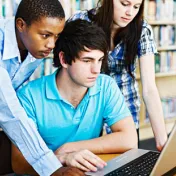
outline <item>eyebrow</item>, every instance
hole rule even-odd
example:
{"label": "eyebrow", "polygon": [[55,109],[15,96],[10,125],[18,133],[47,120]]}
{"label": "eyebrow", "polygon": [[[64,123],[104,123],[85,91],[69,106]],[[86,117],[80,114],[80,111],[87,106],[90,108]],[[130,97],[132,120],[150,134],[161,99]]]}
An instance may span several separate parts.
{"label": "eyebrow", "polygon": [[[85,59],[94,60],[96,59],[92,57],[88,57],[84,56],[86,57],[81,57],[78,59]],[[103,56],[98,59],[104,59],[104,56]]]}
{"label": "eyebrow", "polygon": [[57,34],[53,34],[52,32],[45,30],[41,30],[41,32],[47,33],[51,35],[60,35],[61,33],[61,32]]}
{"label": "eyebrow", "polygon": [[[132,2],[128,0],[124,0],[124,2],[126,2],[130,3]],[[143,2],[135,4],[136,5],[141,5],[142,3]]]}

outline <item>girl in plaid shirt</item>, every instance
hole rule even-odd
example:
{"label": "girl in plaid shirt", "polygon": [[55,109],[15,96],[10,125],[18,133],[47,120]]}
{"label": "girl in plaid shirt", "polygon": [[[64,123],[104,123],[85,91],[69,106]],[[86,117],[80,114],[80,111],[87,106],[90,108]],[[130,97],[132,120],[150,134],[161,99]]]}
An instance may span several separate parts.
{"label": "girl in plaid shirt", "polygon": [[98,4],[97,8],[86,11],[82,11],[77,13],[72,17],[68,20],[74,20],[79,18],[91,21],[102,27],[105,32],[107,36],[107,40],[109,44],[110,48],[108,64],[109,68],[110,74],[116,81],[125,98],[127,104],[130,110],[134,120],[138,134],[139,124],[139,120],[140,102],[139,91],[136,79],[136,72],[137,60],[139,61],[141,82],[142,82],[142,91],[143,99],[147,109],[149,115],[155,138],[157,150],[161,151],[163,147],[167,140],[167,135],[165,127],[163,113],[160,99],[158,91],[155,83],[154,56],[157,52],[156,46],[154,41],[153,32],[151,27],[143,18],[144,0],[100,0]]}

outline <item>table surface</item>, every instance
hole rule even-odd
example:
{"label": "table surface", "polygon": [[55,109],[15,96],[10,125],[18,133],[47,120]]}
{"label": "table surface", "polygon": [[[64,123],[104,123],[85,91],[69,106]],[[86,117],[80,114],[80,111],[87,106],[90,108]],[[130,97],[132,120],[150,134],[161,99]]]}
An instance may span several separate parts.
{"label": "table surface", "polygon": [[107,162],[108,161],[115,157],[121,155],[119,154],[102,154],[98,155],[100,158]]}

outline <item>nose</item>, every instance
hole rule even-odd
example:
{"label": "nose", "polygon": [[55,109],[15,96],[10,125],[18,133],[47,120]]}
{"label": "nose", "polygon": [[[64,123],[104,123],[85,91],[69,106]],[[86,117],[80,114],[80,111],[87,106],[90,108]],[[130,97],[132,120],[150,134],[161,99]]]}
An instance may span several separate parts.
{"label": "nose", "polygon": [[53,49],[55,47],[55,43],[56,41],[54,37],[52,37],[48,39],[46,46],[48,49]]}
{"label": "nose", "polygon": [[101,69],[101,64],[100,63],[96,63],[92,65],[91,72],[94,74],[99,74]]}
{"label": "nose", "polygon": [[127,7],[126,14],[126,15],[131,16],[133,15],[133,7],[129,7],[128,9]]}

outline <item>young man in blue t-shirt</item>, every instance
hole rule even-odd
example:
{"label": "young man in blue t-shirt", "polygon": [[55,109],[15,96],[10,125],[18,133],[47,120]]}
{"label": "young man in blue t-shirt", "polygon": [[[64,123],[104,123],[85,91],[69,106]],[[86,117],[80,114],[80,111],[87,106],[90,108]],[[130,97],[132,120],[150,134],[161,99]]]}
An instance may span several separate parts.
{"label": "young man in blue t-shirt", "polygon": [[[83,20],[75,20],[77,21],[68,22],[65,27],[56,43],[54,51],[54,65],[59,68],[54,74],[43,77],[30,83],[18,91],[18,97],[28,116],[36,127],[46,143],[48,147],[54,151],[56,155],[63,164],[77,167],[84,171],[95,171],[99,168],[102,168],[107,164],[94,154],[107,153],[112,153],[123,152],[137,146],[137,137],[134,122],[117,85],[113,79],[106,75],[100,73],[102,67],[102,72],[106,72],[106,65],[108,48],[106,38],[103,30],[95,25]],[[17,148],[13,145],[12,150],[12,165],[20,164],[20,169],[17,165],[14,169],[17,173],[24,174],[34,174],[32,169],[20,154]],[[114,133],[100,137],[104,121],[108,124]]]}

